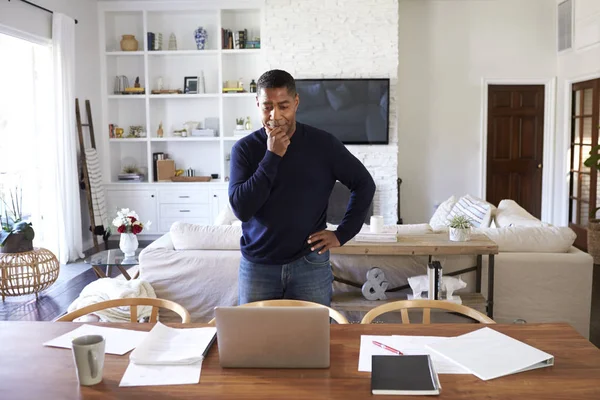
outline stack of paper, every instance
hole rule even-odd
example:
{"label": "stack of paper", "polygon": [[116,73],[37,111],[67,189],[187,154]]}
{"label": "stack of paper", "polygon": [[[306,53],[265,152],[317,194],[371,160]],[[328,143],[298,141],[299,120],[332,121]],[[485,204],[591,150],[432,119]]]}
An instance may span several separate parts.
{"label": "stack of paper", "polygon": [[380,233],[361,232],[355,236],[354,240],[357,242],[397,242],[397,232],[389,233],[384,232]]}
{"label": "stack of paper", "polygon": [[105,347],[105,353],[110,354],[123,355],[136,347],[149,334],[147,332],[105,327],[85,324],[67,333],[49,341],[43,344],[45,346],[66,348],[71,349],[73,339],[81,336],[90,335],[100,335],[104,337],[106,342]]}
{"label": "stack of paper", "polygon": [[194,384],[199,382],[202,362],[216,336],[216,327],[182,329],[170,328],[158,322],[149,334],[137,347],[130,356],[130,363],[121,381],[119,386],[138,386],[161,385]]}
{"label": "stack of paper", "polygon": [[377,342],[390,348],[398,350],[404,355],[430,355],[433,363],[438,374],[469,374],[467,370],[426,348],[425,345],[431,343],[449,339],[444,337],[424,336],[384,336],[362,335],[360,349],[358,371],[372,372],[372,355],[386,355],[395,356],[390,350],[378,346],[373,342]]}

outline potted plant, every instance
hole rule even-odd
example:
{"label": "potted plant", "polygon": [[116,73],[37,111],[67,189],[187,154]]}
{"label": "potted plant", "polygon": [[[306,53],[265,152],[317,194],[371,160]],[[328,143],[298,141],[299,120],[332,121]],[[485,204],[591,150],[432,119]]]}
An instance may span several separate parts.
{"label": "potted plant", "polygon": [[[596,207],[594,210],[590,210],[587,230],[587,251],[594,259],[594,264],[600,264],[600,219],[596,218],[596,215],[600,207]],[[598,152],[600,149],[600,145],[593,146],[589,153],[589,157],[584,161],[584,165],[589,168],[593,168],[600,171],[600,155]]]}
{"label": "potted plant", "polygon": [[463,215],[456,215],[450,220],[449,225],[449,240],[452,241],[462,242],[470,240],[471,232],[471,228],[472,224],[470,219]]}
{"label": "potted plant", "polygon": [[242,118],[236,118],[236,130],[243,130],[244,128],[244,119]]}
{"label": "potted plant", "polygon": [[33,250],[33,241],[35,233],[30,222],[23,221],[22,208],[22,189],[17,186],[14,190],[9,190],[8,193],[0,193],[0,253],[21,253]]}

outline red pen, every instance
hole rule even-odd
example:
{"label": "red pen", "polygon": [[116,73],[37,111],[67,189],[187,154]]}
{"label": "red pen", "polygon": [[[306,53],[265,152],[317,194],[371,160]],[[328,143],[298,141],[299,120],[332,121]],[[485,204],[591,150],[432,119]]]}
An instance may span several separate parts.
{"label": "red pen", "polygon": [[398,355],[403,355],[403,353],[398,350],[379,342],[375,341],[372,342],[372,343],[377,346]]}

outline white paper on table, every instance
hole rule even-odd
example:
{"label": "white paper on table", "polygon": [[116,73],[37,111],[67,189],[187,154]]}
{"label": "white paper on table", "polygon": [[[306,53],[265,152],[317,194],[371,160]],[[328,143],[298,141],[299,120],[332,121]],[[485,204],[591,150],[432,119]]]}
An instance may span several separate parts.
{"label": "white paper on table", "polygon": [[387,355],[394,356],[394,354],[373,344],[373,341],[377,341],[388,346],[398,350],[404,354],[408,355],[429,354],[438,374],[469,374],[470,372],[449,360],[431,351],[425,347],[425,344],[447,339],[448,338],[442,337],[412,336],[384,336],[362,335],[360,349],[358,371],[371,372],[371,363],[373,355]]}
{"label": "white paper on table", "polygon": [[446,337],[428,336],[406,336],[394,335],[393,338],[398,341],[398,346],[402,347],[401,351],[405,354],[412,355],[429,354],[438,374],[470,374],[470,372],[465,368],[427,348],[426,345],[446,340],[451,338]]}
{"label": "white paper on table", "polygon": [[72,340],[78,337],[86,335],[100,335],[104,337],[106,341],[105,353],[110,354],[123,355],[138,346],[148,334],[148,332],[98,326],[85,324],[73,330],[47,342],[43,343],[44,346],[65,348],[72,349]]}
{"label": "white paper on table", "polygon": [[134,364],[157,365],[175,365],[194,364],[203,360],[205,352],[211,343],[216,333],[216,328],[214,327],[180,329],[168,327],[158,321],[146,338],[141,342],[131,354],[130,359]]}
{"label": "white paper on table", "polygon": [[130,362],[128,367],[119,385],[120,387],[139,386],[179,385],[184,384],[195,384],[199,383],[201,372],[202,361],[193,364],[179,365],[140,365]]}

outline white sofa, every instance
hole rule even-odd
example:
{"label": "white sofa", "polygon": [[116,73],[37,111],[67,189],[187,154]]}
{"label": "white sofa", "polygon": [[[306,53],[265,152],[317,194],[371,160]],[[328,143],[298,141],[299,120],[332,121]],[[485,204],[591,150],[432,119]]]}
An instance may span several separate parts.
{"label": "white sofa", "polygon": [[[494,319],[501,323],[512,323],[519,318],[529,322],[568,322],[587,338],[589,333],[593,261],[592,257],[571,246],[576,236],[570,229],[542,223],[511,201],[503,201],[493,213],[494,227],[483,227],[473,230],[486,234],[499,245],[499,253],[495,258]],[[240,258],[239,243],[241,229],[239,225],[201,226],[179,222],[174,224],[169,232],[144,249],[140,255],[141,277],[151,283],[158,297],[173,300],[183,305],[191,313],[193,321],[206,322],[212,318],[215,305],[237,305],[237,275]],[[427,258],[404,256],[355,256],[331,255],[335,277],[364,283],[366,272],[375,265],[383,270],[391,287],[405,285],[409,277],[426,273]],[[476,258],[469,256],[439,257],[445,274],[476,265]],[[437,225],[434,230],[429,224],[401,225],[397,227],[400,235],[442,232],[446,227]],[[468,273],[461,277],[469,284],[464,291],[473,292],[475,288],[475,273]],[[334,294],[358,289],[335,281]],[[483,292],[487,297],[487,257],[483,257]]]}

